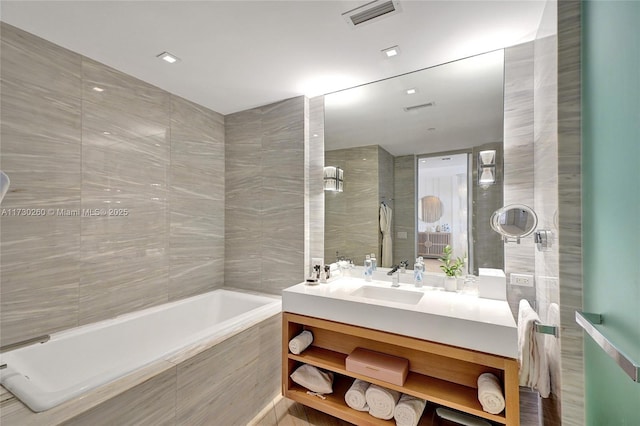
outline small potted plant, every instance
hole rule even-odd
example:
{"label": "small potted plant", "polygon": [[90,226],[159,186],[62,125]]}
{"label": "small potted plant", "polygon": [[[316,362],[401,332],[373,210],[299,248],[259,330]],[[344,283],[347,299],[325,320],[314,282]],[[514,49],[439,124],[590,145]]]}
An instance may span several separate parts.
{"label": "small potted plant", "polygon": [[464,261],[459,257],[452,263],[451,257],[452,259],[453,250],[451,246],[448,245],[443,248],[443,256],[439,259],[443,264],[439,266],[445,272],[445,280],[444,282],[446,291],[457,291],[457,277],[461,272],[464,265]]}

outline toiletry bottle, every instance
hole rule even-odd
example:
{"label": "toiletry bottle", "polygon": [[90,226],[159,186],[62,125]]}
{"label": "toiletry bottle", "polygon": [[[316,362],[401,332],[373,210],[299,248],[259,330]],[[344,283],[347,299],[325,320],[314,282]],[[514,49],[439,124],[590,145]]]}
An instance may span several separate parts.
{"label": "toiletry bottle", "polygon": [[425,266],[424,268],[423,258],[419,256],[416,260],[414,267],[414,283],[416,287],[422,287],[423,283],[423,277]]}
{"label": "toiletry bottle", "polygon": [[370,256],[372,264],[372,271],[376,271],[377,267],[377,260],[374,252]]}
{"label": "toiletry bottle", "polygon": [[365,281],[369,281],[368,282],[372,281],[372,271],[373,273],[372,266],[372,262],[370,256],[371,255],[366,255],[364,263],[364,275]]}

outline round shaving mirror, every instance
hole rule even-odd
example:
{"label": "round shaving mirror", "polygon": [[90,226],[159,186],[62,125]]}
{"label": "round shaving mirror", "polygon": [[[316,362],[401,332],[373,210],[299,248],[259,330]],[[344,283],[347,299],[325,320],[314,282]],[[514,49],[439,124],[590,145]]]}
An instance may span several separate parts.
{"label": "round shaving mirror", "polygon": [[503,207],[495,211],[492,215],[490,221],[492,229],[503,236],[506,242],[510,238],[514,238],[518,240],[533,233],[536,228],[538,221],[536,213],[529,207],[525,205],[516,204]]}

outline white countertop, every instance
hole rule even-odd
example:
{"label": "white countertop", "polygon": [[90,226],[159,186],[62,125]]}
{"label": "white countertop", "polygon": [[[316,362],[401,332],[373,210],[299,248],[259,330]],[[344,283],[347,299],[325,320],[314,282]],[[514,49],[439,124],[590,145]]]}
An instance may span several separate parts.
{"label": "white countertop", "polygon": [[379,281],[365,282],[362,278],[343,277],[327,284],[309,285],[302,283],[283,290],[283,311],[321,318],[395,333],[512,358],[518,358],[517,341],[517,327],[507,301],[480,298],[472,295],[453,292],[447,292],[431,287],[417,288],[411,284],[400,284],[399,290],[422,293],[423,297],[415,304],[403,303],[355,296],[351,294],[364,285],[394,290],[388,282]]}

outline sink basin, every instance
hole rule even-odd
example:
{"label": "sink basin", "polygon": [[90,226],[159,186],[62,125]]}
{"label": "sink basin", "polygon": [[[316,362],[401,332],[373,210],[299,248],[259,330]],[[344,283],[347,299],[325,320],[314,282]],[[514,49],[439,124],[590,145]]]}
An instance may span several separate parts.
{"label": "sink basin", "polygon": [[509,305],[506,301],[480,298],[454,292],[439,291],[425,287],[417,289],[411,284],[400,283],[400,287],[392,288],[390,283],[376,280],[365,282],[362,278],[342,277],[327,284],[314,285],[298,284],[283,290],[282,305],[285,312],[323,319],[412,337],[512,358],[518,358],[517,327]]}
{"label": "sink basin", "polygon": [[351,296],[385,301],[390,302],[395,302],[415,305],[420,301],[424,294],[419,292],[410,291],[393,288],[378,287],[365,285],[350,293]]}

